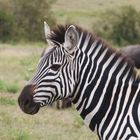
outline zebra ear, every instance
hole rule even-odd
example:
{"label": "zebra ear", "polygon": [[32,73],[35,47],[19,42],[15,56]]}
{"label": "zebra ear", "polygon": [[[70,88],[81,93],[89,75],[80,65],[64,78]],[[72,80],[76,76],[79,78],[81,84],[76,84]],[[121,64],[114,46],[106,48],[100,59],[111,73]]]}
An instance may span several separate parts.
{"label": "zebra ear", "polygon": [[44,28],[45,38],[46,40],[50,47],[51,46],[54,44],[51,40],[48,39],[49,36],[52,32],[49,26],[45,20],[44,22]]}
{"label": "zebra ear", "polygon": [[50,28],[46,21],[44,21],[44,31],[46,39],[51,32]]}
{"label": "zebra ear", "polygon": [[74,52],[76,48],[79,41],[79,35],[77,31],[75,26],[74,25],[70,25],[72,26],[68,26],[70,27],[66,30],[65,37],[64,47],[70,54]]}

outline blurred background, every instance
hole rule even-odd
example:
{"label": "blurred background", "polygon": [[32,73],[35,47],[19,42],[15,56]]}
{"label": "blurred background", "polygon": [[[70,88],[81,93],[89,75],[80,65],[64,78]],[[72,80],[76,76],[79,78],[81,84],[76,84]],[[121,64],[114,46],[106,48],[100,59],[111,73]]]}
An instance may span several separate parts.
{"label": "blurred background", "polygon": [[52,28],[58,24],[63,24],[72,23],[80,26],[100,36],[116,49],[129,45],[136,44],[140,44],[140,0],[78,0],[80,1],[72,0],[0,0],[0,140],[92,140],[98,140],[97,136],[89,130],[73,107],[66,109],[58,109],[55,107],[43,107],[37,115],[32,116],[24,114],[19,108],[17,102],[17,98],[22,88],[28,80],[32,77],[43,49],[47,47],[45,40],[43,29],[43,21],[46,21]]}

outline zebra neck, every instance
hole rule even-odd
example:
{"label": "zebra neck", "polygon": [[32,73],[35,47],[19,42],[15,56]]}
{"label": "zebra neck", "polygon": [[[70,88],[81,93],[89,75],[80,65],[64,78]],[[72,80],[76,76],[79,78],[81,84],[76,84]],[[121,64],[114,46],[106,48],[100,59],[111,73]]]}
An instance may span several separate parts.
{"label": "zebra neck", "polygon": [[[108,49],[101,49],[99,46],[98,48],[89,60],[86,55],[81,61],[80,82],[78,83],[75,96],[73,100],[73,102],[81,116],[93,132],[96,128],[98,129],[100,123],[104,116],[105,116],[108,109],[109,108],[113,110],[113,106],[117,105],[117,99],[121,97],[120,102],[124,101],[126,96],[130,96],[127,94],[132,94],[131,90],[130,90],[133,86],[135,82],[133,78],[132,77],[132,71],[128,64],[123,62],[122,58],[118,57],[115,53],[111,53]],[[98,49],[98,54],[97,52]]]}

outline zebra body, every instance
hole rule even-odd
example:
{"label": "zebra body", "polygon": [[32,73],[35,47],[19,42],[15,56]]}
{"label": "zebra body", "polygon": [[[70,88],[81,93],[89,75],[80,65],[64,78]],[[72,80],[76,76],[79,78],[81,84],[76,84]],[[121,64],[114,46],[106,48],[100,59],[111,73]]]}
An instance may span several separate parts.
{"label": "zebra body", "polygon": [[27,85],[23,90],[19,99],[19,103],[23,111],[30,114],[34,114],[38,112],[39,108],[60,99],[70,97],[76,108],[86,124],[87,124],[92,131],[96,131],[100,139],[107,140],[136,140],[140,139],[140,80],[136,76],[132,66],[127,60],[110,48],[100,39],[94,36],[90,33],[78,27],[72,26],[66,27],[68,26],[62,26],[46,35],[46,38],[50,46],[53,46],[41,59],[39,63],[38,68],[34,76],[31,81],[29,81],[28,85],[34,85],[32,93],[32,103],[37,105],[36,109],[29,110],[22,105],[21,101],[25,95],[25,91],[27,91]]}
{"label": "zebra body", "polygon": [[[77,89],[74,100],[73,98],[73,103],[74,103],[81,116],[92,131],[96,131],[101,139],[112,140],[116,139],[117,140],[122,139],[120,140],[131,139],[136,139],[140,138],[140,110],[138,109],[140,105],[140,86],[138,82],[132,77],[132,73],[130,69],[128,69],[128,64],[122,62],[122,58],[117,56],[115,53],[109,54],[108,49],[104,49],[100,54],[100,50],[102,49],[102,44],[95,46],[90,46],[94,48],[97,47],[96,50],[89,51],[89,53],[94,53],[92,56],[93,58],[84,64],[84,61],[81,64],[81,68],[80,75],[81,75]],[[104,61],[105,56],[109,58]],[[135,109],[136,113],[133,113]],[[87,58],[82,58],[84,60]],[[94,60],[97,58],[97,61]],[[137,112],[136,110],[137,107]]]}

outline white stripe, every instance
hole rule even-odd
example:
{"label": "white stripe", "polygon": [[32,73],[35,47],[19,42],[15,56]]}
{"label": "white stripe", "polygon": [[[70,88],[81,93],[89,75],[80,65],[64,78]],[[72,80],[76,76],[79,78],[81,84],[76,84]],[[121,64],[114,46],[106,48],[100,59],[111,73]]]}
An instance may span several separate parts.
{"label": "white stripe", "polygon": [[[115,84],[112,91],[113,91],[112,96],[110,103],[110,105],[106,113],[106,114],[102,120],[100,125],[99,128],[99,135],[101,131],[101,129],[105,121],[106,120],[112,106],[114,100],[115,92],[116,94],[116,89],[118,85],[118,81],[116,80]],[[112,73],[111,77],[114,73],[114,72],[122,60],[120,57],[118,60],[117,58],[117,60],[113,66],[110,71]],[[115,75],[116,76],[117,78],[117,75]],[[119,74],[119,73],[118,72],[118,74]],[[118,78],[119,78],[120,77],[118,77]]]}
{"label": "white stripe", "polygon": [[83,36],[83,32],[82,32],[78,43],[77,47],[80,48],[80,46]]}
{"label": "white stripe", "polygon": [[[93,98],[95,92],[98,87],[100,82],[101,82],[101,79],[106,68],[109,64],[113,58],[114,57],[114,53],[106,62],[103,66],[102,69],[99,79],[98,79],[96,84],[95,87],[94,87],[92,92],[89,98],[86,108],[88,108],[90,105]],[[99,64],[104,58],[106,54],[108,49],[105,49],[100,58],[99,59],[98,64],[99,66]],[[98,69],[98,65],[97,68]],[[94,76],[93,75],[93,77],[94,77]]]}
{"label": "white stripe", "polygon": [[44,71],[40,71],[38,74],[34,74],[33,79],[30,81],[28,82],[33,83],[36,85],[38,85],[38,82],[39,84],[42,79],[43,76],[44,78],[44,75],[48,72],[48,68],[47,71],[45,68]]}
{"label": "white stripe", "polygon": [[59,77],[59,73],[55,74],[57,73],[56,72],[54,73],[55,75],[50,76],[50,75],[45,76],[43,79],[40,80],[53,80]]}
{"label": "white stripe", "polygon": [[[79,85],[81,85],[82,81],[83,78],[85,73],[84,73],[89,62],[88,63],[89,59],[88,58],[86,65],[85,64],[84,68],[82,72],[82,75],[80,77],[80,81]],[[84,86],[79,99],[77,103],[76,102],[75,106],[78,106],[80,103],[82,99],[84,92],[84,88],[86,87],[86,83],[85,82],[85,86]],[[77,91],[79,91],[80,86],[78,86],[74,96],[73,99],[75,98]],[[82,62],[85,58],[85,55],[83,55],[83,57]],[[81,65],[82,65],[83,61],[81,64],[78,65]],[[81,67],[82,66],[80,66],[80,67]]]}
{"label": "white stripe", "polygon": [[[69,82],[68,84],[68,78],[66,72],[65,74],[66,68],[65,66],[64,71],[63,75],[64,73],[63,77],[65,77],[65,82],[66,86],[65,84],[64,86],[66,90],[65,96],[66,95],[65,97],[68,97],[68,94],[70,94],[68,88],[69,90],[68,86]],[[64,95],[63,96],[64,98]]]}
{"label": "white stripe", "polygon": [[80,109],[77,111],[80,113],[80,115],[83,110],[85,104],[86,98],[85,98]]}
{"label": "white stripe", "polygon": [[[132,82],[130,82],[127,89],[126,94],[127,92],[129,96],[130,92],[131,94]],[[123,130],[126,123],[127,119],[125,118],[123,123],[120,129],[120,133],[119,131],[120,134]],[[103,138],[106,138],[108,132],[106,131],[105,130]]]}
{"label": "white stripe", "polygon": [[[106,92],[107,86],[108,88],[108,82],[109,84],[112,75],[115,69],[114,68],[113,66],[112,69],[111,69],[109,74],[108,77],[105,87],[98,103],[94,109],[85,117],[85,120],[88,126],[90,124],[91,120],[95,114],[96,114],[99,109],[101,104],[102,104],[102,101]],[[90,97],[87,105],[86,107],[87,109],[90,105],[94,95],[94,93],[96,90],[100,82],[106,68],[110,63],[115,56],[115,54],[112,54],[110,57],[103,66],[101,74],[96,84],[96,85],[93,90]]]}
{"label": "white stripe", "polygon": [[46,104],[44,102],[40,100],[34,100],[36,99],[32,100],[36,103],[40,103],[41,106],[41,104],[44,105]]}
{"label": "white stripe", "polygon": [[[94,74],[91,79],[91,83],[92,82],[96,75],[99,67],[99,65],[104,58],[106,53],[108,49],[109,48],[106,48],[97,61],[96,69],[95,70]],[[92,59],[94,63],[94,60],[95,56],[92,56]],[[90,82],[89,84],[91,84]]]}
{"label": "white stripe", "polygon": [[[129,82],[127,83],[128,85],[127,91],[126,91],[127,94],[124,101],[123,108],[122,110],[124,110],[128,102],[128,100],[132,89],[132,84],[133,82],[131,81],[131,79],[129,80]],[[124,129],[126,125],[127,119],[128,118],[129,110],[126,116],[125,116],[124,121],[122,122],[121,127],[119,128],[120,131],[119,130],[118,137],[120,137],[121,134],[122,134],[122,132]],[[123,112],[123,111],[122,111]],[[131,112],[132,113],[132,112]],[[121,114],[120,115],[121,115]],[[123,114],[122,115],[123,115]]]}
{"label": "white stripe", "polygon": [[[130,135],[131,135],[131,133],[130,128],[127,128],[122,138],[120,139],[125,140],[126,140],[126,137],[128,140],[127,136]],[[137,139],[133,139],[131,136],[130,140],[139,140]]]}
{"label": "white stripe", "polygon": [[[81,91],[81,95],[78,101],[75,105],[77,107],[80,103],[82,100],[84,93],[84,88],[88,87],[85,85],[83,88],[82,93]],[[100,44],[97,48],[94,54],[93,53],[93,58],[95,58],[98,54],[101,48],[102,48],[102,44]],[[79,85],[81,85],[84,74],[85,76],[86,66],[84,66],[84,68],[82,72],[82,76],[81,74],[80,78],[81,76],[80,80],[81,78]],[[80,67],[81,67],[85,58],[85,57],[84,55],[81,63],[80,65],[79,63]],[[79,90],[80,86],[79,86],[76,91],[75,94],[74,98],[73,99],[75,98],[76,94]],[[86,65],[88,64],[87,62]],[[94,62],[93,61],[93,63],[94,63]],[[96,69],[97,69],[97,68],[96,67]]]}
{"label": "white stripe", "polygon": [[[81,95],[78,101],[75,105],[78,106],[82,100],[82,98],[88,85],[88,80],[90,76],[90,73],[88,73],[84,86],[82,90]],[[81,77],[80,84],[79,85],[81,85],[83,77],[84,77],[86,69],[89,64],[89,60],[90,61],[88,58],[86,65],[85,65],[81,76],[79,77]],[[77,92],[79,90],[80,86],[79,86]],[[93,67],[93,63],[92,66],[90,67]],[[92,71],[92,68],[91,69]]]}
{"label": "white stripe", "polygon": [[[40,88],[35,89],[35,92],[39,92],[41,90],[45,90],[50,91],[55,94],[56,91],[55,88],[49,87],[50,86],[50,85],[56,87],[56,88],[58,91],[59,96],[61,93],[60,85],[56,82],[48,82],[50,83],[46,82],[43,82],[39,85],[37,86],[43,85],[41,86],[45,85],[43,86],[45,87],[38,87]],[[46,88],[45,86],[49,86],[47,87]]]}
{"label": "white stripe", "polygon": [[[106,115],[103,120],[103,122],[104,122],[107,116],[111,109],[114,99],[118,86],[120,78],[123,72],[126,67],[126,63],[119,72],[117,76],[116,75],[116,79],[115,86],[114,86],[112,95],[113,95],[111,100],[111,104]],[[109,126],[107,128],[105,132],[104,133],[104,137],[106,137],[106,136],[109,132],[112,127],[113,123],[115,119],[116,115],[114,113],[114,116],[111,121]],[[117,111],[116,109],[116,113],[117,115]],[[100,127],[99,129],[101,129]],[[121,59],[120,58],[120,60],[121,60]],[[101,125],[102,127],[102,124]]]}
{"label": "white stripe", "polygon": [[[41,90],[45,90],[43,91],[47,90],[47,86],[46,88],[44,84],[44,87],[40,87],[34,90],[36,92],[34,93],[39,92]],[[33,95],[35,96],[37,94]]]}
{"label": "white stripe", "polygon": [[40,92],[36,93],[33,97],[40,96],[48,96],[48,93],[50,92]]}
{"label": "white stripe", "polygon": [[[137,111],[138,116],[140,116],[140,107],[140,103],[139,103]],[[139,118],[139,125],[140,123],[140,117]]]}
{"label": "white stripe", "polygon": [[[119,72],[117,76],[116,75],[116,80],[115,85],[113,89],[113,94],[111,95],[115,96],[118,86],[120,78],[123,72],[126,67],[126,66],[125,64]],[[116,117],[118,110],[119,109],[117,109],[109,125],[104,133],[104,137],[107,137],[105,136],[109,133],[110,129],[111,127],[112,129],[112,126],[116,118]],[[114,98],[113,96],[112,101],[111,106],[112,104],[113,104],[113,100]],[[112,105],[111,107],[110,105],[109,111],[111,109]]]}
{"label": "white stripe", "polygon": [[[129,113],[130,115],[131,113],[130,117],[130,121],[131,125],[133,128],[137,136],[140,138],[140,128],[137,128],[133,119],[134,119],[132,115],[132,111],[134,108],[133,108],[136,98],[140,91],[140,85],[139,83],[137,90],[138,91],[136,91],[130,106]],[[140,112],[139,114],[140,110],[138,110],[138,113],[136,115],[140,114]],[[138,116],[139,120],[140,122],[140,116]],[[139,109],[140,107],[140,102],[139,104]],[[136,109],[137,108],[135,108],[135,109]]]}
{"label": "white stripe", "polygon": [[82,50],[84,53],[88,45],[89,41],[91,37],[91,35],[89,33],[86,37],[85,41],[82,47]]}
{"label": "white stripe", "polygon": [[[110,124],[113,124],[118,114],[119,109],[120,105],[121,97],[122,99],[123,90],[125,85],[126,79],[128,75],[129,71],[128,71],[122,80],[122,84],[121,89],[119,94],[118,103],[117,101],[116,111],[114,115],[114,116],[111,121],[112,123]],[[115,135],[117,130],[118,130],[119,125],[124,112],[125,107],[129,98],[129,96],[126,96],[123,106],[121,114],[120,113],[118,120],[117,118],[117,123],[116,123],[114,128],[109,138],[109,139],[113,139],[114,135]],[[112,128],[110,126],[107,127]]]}
{"label": "white stripe", "polygon": [[39,101],[48,100],[48,97],[34,97],[34,101]]}
{"label": "white stripe", "polygon": [[92,53],[94,49],[97,45],[97,41],[95,40],[91,46],[88,52],[87,53],[88,56]]}

